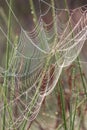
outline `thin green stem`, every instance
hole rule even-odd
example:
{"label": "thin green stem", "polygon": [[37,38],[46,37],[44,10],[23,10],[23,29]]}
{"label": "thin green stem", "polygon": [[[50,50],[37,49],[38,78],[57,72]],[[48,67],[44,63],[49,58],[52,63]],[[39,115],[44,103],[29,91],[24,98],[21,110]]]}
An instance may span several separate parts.
{"label": "thin green stem", "polygon": [[[70,130],[72,130],[72,127],[73,127],[73,119],[72,120],[73,116],[72,116],[72,94],[70,98],[70,111],[69,114],[70,114]],[[72,68],[71,72],[72,84],[71,84],[71,88],[73,88],[75,83],[74,77],[75,77],[75,68]],[[71,93],[73,93],[71,92]],[[72,91],[72,90],[71,90]]]}
{"label": "thin green stem", "polygon": [[67,130],[67,126],[66,117],[65,107],[65,103],[64,96],[62,95],[64,95],[62,87],[60,83],[60,82],[59,80],[59,84],[60,94],[61,103],[62,111],[62,117],[64,122],[64,126],[65,130]]}
{"label": "thin green stem", "polygon": [[81,65],[80,64],[78,56],[77,59],[79,67],[80,74],[83,86],[85,94],[86,94],[86,98],[87,97],[87,93],[86,86],[84,81],[84,77],[82,73]]}
{"label": "thin green stem", "polygon": [[70,130],[74,130],[74,126],[76,113],[77,102],[78,100],[78,94],[76,98],[75,108],[73,113],[74,115],[73,114],[72,125],[72,129]]}
{"label": "thin green stem", "polygon": [[52,15],[54,23],[54,26],[55,34],[58,35],[57,30],[57,23],[55,21],[56,14],[55,13],[55,5],[54,0],[51,0],[52,6]]}
{"label": "thin green stem", "polygon": [[30,5],[31,9],[31,12],[33,16],[33,21],[36,26],[37,24],[37,17],[34,5],[33,0],[29,0]]}
{"label": "thin green stem", "polygon": [[[9,40],[8,39],[10,39],[11,25],[11,11],[9,8],[8,22],[8,28],[7,37],[8,37],[7,42],[6,55],[6,71],[8,69],[9,63]],[[6,107],[7,101],[4,99],[4,106],[3,119],[3,130],[5,130],[6,124]],[[4,91],[5,95],[4,93],[5,97],[4,98],[6,98],[7,96],[7,90],[8,92],[7,87],[7,74],[5,74],[4,81],[4,85],[3,83],[4,89]],[[11,8],[12,6],[12,0],[10,0],[10,4],[9,4]]]}

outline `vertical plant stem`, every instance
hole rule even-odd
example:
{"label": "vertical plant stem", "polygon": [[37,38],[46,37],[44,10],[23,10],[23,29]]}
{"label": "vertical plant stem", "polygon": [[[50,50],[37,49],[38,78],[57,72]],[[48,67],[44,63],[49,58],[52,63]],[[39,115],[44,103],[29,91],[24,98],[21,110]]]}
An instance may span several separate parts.
{"label": "vertical plant stem", "polygon": [[56,15],[55,12],[55,5],[54,0],[51,0],[52,6],[52,15],[54,23],[55,34],[57,35],[58,34],[57,31],[57,24],[55,20]]}
{"label": "vertical plant stem", "polygon": [[[72,82],[71,85],[71,91],[70,104],[70,114],[69,112],[70,116],[70,130],[72,130],[73,125],[74,123],[73,124],[74,120],[74,119],[72,115],[72,109],[73,111],[72,106],[72,88],[74,87],[75,81],[74,79],[75,75],[75,68],[72,68],[71,73]],[[75,114],[75,113],[74,112],[74,114]]]}
{"label": "vertical plant stem", "polygon": [[[11,25],[11,11],[9,8],[8,21],[8,28],[7,37],[8,37],[7,42],[6,55],[6,71],[8,69],[9,63],[9,40],[8,39],[10,39]],[[4,99],[4,106],[3,119],[3,130],[5,130],[6,124],[6,107],[7,101]],[[7,73],[5,73],[4,82],[3,86],[4,88],[4,93],[5,97],[4,98],[6,98],[7,96],[7,90],[8,92],[7,87]],[[10,7],[12,7],[12,0],[10,0],[10,4],[9,2]]]}
{"label": "vertical plant stem", "polygon": [[76,113],[77,103],[78,99],[78,95],[77,95],[75,104],[75,108],[73,114],[72,125],[72,129],[70,130],[74,130],[74,126]]}
{"label": "vertical plant stem", "polygon": [[83,86],[86,97],[87,97],[87,93],[86,86],[84,81],[84,77],[82,73],[81,65],[80,64],[78,56],[77,59],[79,67],[80,74]]}
{"label": "vertical plant stem", "polygon": [[31,12],[33,16],[33,21],[36,26],[37,24],[37,17],[34,5],[33,0],[29,0],[30,5],[31,9]]}
{"label": "vertical plant stem", "polygon": [[67,125],[66,118],[65,105],[64,95],[62,87],[60,83],[60,82],[59,80],[59,84],[60,94],[61,103],[62,111],[62,117],[64,122],[64,126],[65,130],[67,130]]}
{"label": "vertical plant stem", "polygon": [[[75,118],[74,118],[76,114],[76,111],[73,111],[75,112],[73,117],[72,115],[72,101],[71,103],[72,99],[72,95],[71,97],[70,104],[70,130],[73,130],[74,126],[74,122]],[[68,20],[69,18],[69,8],[67,2],[67,0],[64,0],[65,6],[68,10],[67,15]],[[74,77],[74,73],[75,69],[73,69],[72,72],[72,78]],[[72,27],[71,23],[69,23],[70,27],[71,32],[72,31]],[[74,87],[74,81],[72,80],[72,87]],[[73,35],[73,31],[72,34],[72,39],[74,36]]]}

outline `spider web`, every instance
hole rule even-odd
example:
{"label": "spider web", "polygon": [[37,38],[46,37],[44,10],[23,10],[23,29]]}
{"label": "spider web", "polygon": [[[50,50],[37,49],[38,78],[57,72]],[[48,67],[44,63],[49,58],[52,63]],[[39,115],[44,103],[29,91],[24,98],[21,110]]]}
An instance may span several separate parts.
{"label": "spider web", "polygon": [[[27,121],[30,122],[35,119],[39,111],[44,98],[52,92],[57,83],[63,68],[69,66],[77,57],[81,51],[82,48],[87,37],[87,7],[85,6],[77,8],[73,10],[64,9],[59,9],[55,8],[50,4],[49,4],[43,0],[39,1],[42,2],[47,8],[46,10],[43,14],[40,7],[40,13],[41,13],[36,26],[31,32],[24,30],[19,21],[17,17],[16,17],[7,0],[6,1],[6,2],[14,17],[18,23],[21,29],[21,30],[17,46],[15,47],[11,40],[7,38],[7,36],[5,32],[4,32],[2,28],[0,28],[1,33],[6,37],[13,50],[13,51],[8,70],[6,70],[2,67],[0,67],[1,78],[2,77],[4,77],[5,73],[8,78],[8,90],[10,87],[11,98],[6,107],[10,107],[14,109],[17,113],[17,117],[13,117],[10,127],[12,128],[15,126],[19,128],[23,123]],[[46,21],[46,18],[50,15],[50,11],[52,16],[51,20]],[[53,8],[55,10],[55,14],[53,18],[52,12]],[[2,111],[4,107],[3,103],[2,103],[0,111]],[[7,124],[6,129],[9,129],[9,125],[7,120]],[[10,118],[8,113],[7,115],[7,119]],[[13,115],[15,115],[14,112]]]}

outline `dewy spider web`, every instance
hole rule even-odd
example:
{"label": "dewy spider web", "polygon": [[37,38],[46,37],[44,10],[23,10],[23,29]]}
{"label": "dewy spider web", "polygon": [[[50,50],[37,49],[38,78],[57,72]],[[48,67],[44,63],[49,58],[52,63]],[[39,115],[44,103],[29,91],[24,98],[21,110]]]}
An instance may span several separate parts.
{"label": "dewy spider web", "polygon": [[[19,21],[10,7],[8,1],[6,0],[6,2],[10,9],[17,22],[18,22],[21,29],[21,32],[19,37],[19,41],[16,48],[15,47],[12,42],[8,39],[9,43],[12,47],[14,51],[13,53],[11,62],[9,66],[8,70],[6,70],[1,67],[0,70],[2,78],[6,72],[8,79],[8,88],[12,89],[10,90],[12,97],[12,98],[9,102],[6,107],[10,107],[17,108],[17,117],[13,117],[13,121],[10,125],[11,129],[14,126],[18,127],[22,125],[25,120],[29,121],[30,122],[35,119],[40,109],[42,103],[44,99],[44,97],[51,93],[56,85],[63,68],[68,66],[76,59],[80,52],[87,37],[87,10],[86,6],[81,7],[73,10],[69,12],[69,10],[67,9],[57,9],[53,7],[52,6],[52,5],[42,0],[40,2],[44,3],[47,7],[47,9],[43,14],[40,10],[41,13],[37,24],[35,28],[30,32],[25,31],[19,22]],[[46,19],[49,15],[53,16],[52,13],[53,8],[55,11],[55,17],[48,21]],[[7,38],[6,34],[5,33],[1,27],[0,29],[3,35]],[[4,108],[2,104],[0,111]],[[7,118],[9,117],[9,114],[7,114]],[[78,14],[79,17],[75,18]],[[9,125],[8,122],[7,121],[7,125]]]}

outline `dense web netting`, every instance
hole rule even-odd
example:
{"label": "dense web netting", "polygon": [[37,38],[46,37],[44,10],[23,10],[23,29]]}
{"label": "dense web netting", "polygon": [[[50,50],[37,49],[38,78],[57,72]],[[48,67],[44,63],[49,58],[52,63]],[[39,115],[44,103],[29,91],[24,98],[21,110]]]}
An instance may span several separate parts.
{"label": "dense web netting", "polygon": [[[12,55],[9,63],[9,67],[7,71],[1,65],[0,70],[0,77],[4,77],[5,73],[8,79],[8,88],[11,94],[11,98],[7,105],[5,106],[7,107],[11,106],[16,112],[17,113],[17,117],[13,117],[12,121],[10,125],[11,128],[15,126],[15,124],[17,128],[27,121],[31,121],[34,120],[38,113],[45,96],[46,96],[52,92],[58,81],[58,80],[63,68],[68,66],[76,59],[80,52],[87,37],[87,6],[80,7],[69,11],[68,9],[61,9],[55,8],[50,4],[43,0],[40,1],[40,5],[42,3],[46,6],[46,10],[42,13],[41,8],[40,9],[40,13],[41,13],[36,26],[35,27],[31,32],[27,32],[27,31],[23,29],[14,13],[10,7],[8,1],[6,0],[6,2],[14,17],[19,24],[19,25],[21,29],[20,35],[18,39],[18,43],[15,48],[15,46],[10,39],[8,39],[9,43],[12,48]],[[0,26],[0,33],[7,38],[6,34]],[[4,109],[3,102],[0,108],[0,112]],[[7,114],[7,118],[10,118],[8,112]],[[50,15],[51,19],[47,19]],[[7,122],[7,127],[9,124],[9,122]],[[5,129],[9,129],[9,126],[8,128]],[[54,14],[53,12],[54,9]]]}

